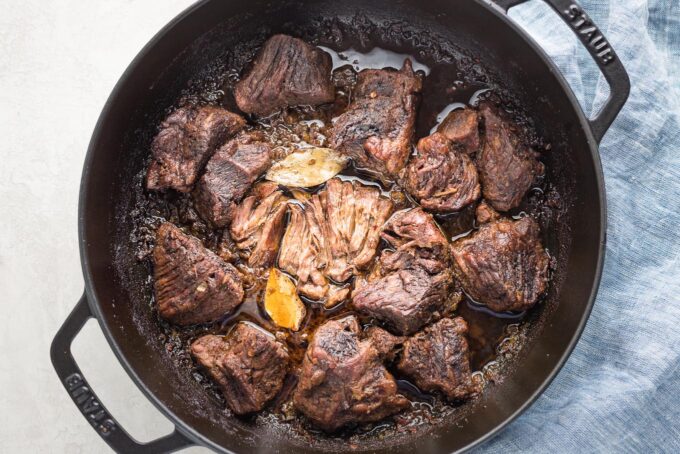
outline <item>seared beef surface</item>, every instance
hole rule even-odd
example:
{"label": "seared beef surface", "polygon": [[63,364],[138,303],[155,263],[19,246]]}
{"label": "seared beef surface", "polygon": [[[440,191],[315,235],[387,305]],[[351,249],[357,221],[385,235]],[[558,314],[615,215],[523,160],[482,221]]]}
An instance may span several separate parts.
{"label": "seared beef surface", "polygon": [[468,331],[467,323],[460,316],[453,319],[444,318],[432,325],[427,327],[404,342],[401,358],[397,365],[397,369],[408,377],[423,391],[441,393],[448,399],[454,401],[464,400],[471,397],[479,391],[478,387],[472,382],[469,360],[469,350],[466,335]]}
{"label": "seared beef surface", "polygon": [[256,185],[251,193],[234,211],[234,217],[230,227],[231,236],[242,256],[246,259],[249,266],[253,268],[269,267],[275,264],[285,226],[288,200],[275,183],[264,183]]}
{"label": "seared beef surface", "polygon": [[327,431],[333,431],[351,423],[378,421],[409,406],[408,400],[398,392],[395,380],[382,364],[379,353],[370,341],[359,339],[359,324],[355,317],[351,316],[340,320],[329,320],[318,328],[306,352],[302,363],[299,381],[293,397],[294,406],[317,426]]}
{"label": "seared beef surface", "polygon": [[246,125],[243,118],[222,108],[213,106],[178,108],[161,123],[160,130],[151,145],[152,161],[147,171],[146,188],[152,190],[163,190],[171,188],[181,192],[189,192],[209,158],[220,145]]}
{"label": "seared beef surface", "polygon": [[546,288],[548,280],[549,258],[540,241],[538,224],[531,217],[524,217],[518,220],[499,219],[483,225],[474,233],[453,243],[451,250],[454,262],[454,270],[466,293],[479,303],[484,304],[494,311],[522,311],[534,305]]}
{"label": "seared beef surface", "polygon": [[282,344],[275,340],[274,336],[257,327],[244,323],[239,323],[227,338],[215,335],[204,335],[191,344],[191,352],[197,363],[203,367],[220,388],[230,409],[236,414],[246,414],[262,410],[267,403],[279,393],[288,369],[289,356]]}
{"label": "seared beef surface", "polygon": [[331,147],[345,153],[354,158],[357,165],[393,177],[404,167],[411,152],[418,99],[422,86],[422,80],[413,71],[411,61],[407,59],[400,71],[385,69],[366,69],[359,73],[351,103],[346,111],[334,119],[330,140]]}
{"label": "seared beef surface", "polygon": [[231,140],[219,149],[210,160],[206,166],[205,172],[199,181],[194,192],[195,207],[202,217],[217,227],[224,227],[230,223],[235,213],[237,205],[248,191],[253,183],[268,169],[271,163],[270,151],[271,147],[268,143],[255,141],[246,135]]}
{"label": "seared beef surface", "polygon": [[437,131],[451,141],[462,152],[468,154],[473,154],[479,150],[481,142],[480,138],[478,112],[471,108],[467,107],[463,109],[458,109],[451,111],[438,127]]}
{"label": "seared beef surface", "polygon": [[485,138],[484,145],[476,160],[482,184],[483,196],[496,210],[505,211],[517,207],[525,194],[539,175],[543,174],[543,166],[536,158],[535,153],[522,142],[516,131],[516,126],[509,120],[496,108],[486,103],[480,107],[480,114],[484,121]]}
{"label": "seared beef surface", "polygon": [[279,34],[268,39],[256,57],[250,71],[235,87],[234,95],[237,104],[242,111],[260,116],[265,116],[285,107],[301,105],[317,105],[333,101],[335,96],[334,88],[331,79],[332,60],[328,53],[299,39]]}
{"label": "seared beef surface", "polygon": [[359,286],[353,294],[352,305],[361,313],[380,320],[395,334],[406,335],[414,333],[429,322],[438,318],[448,309],[455,292],[451,292],[452,277],[448,247],[448,242],[430,215],[419,208],[396,213],[384,227],[382,236],[395,250],[384,250],[376,267],[368,278],[368,282]]}
{"label": "seared beef surface", "polygon": [[390,200],[382,196],[377,188],[335,178],[328,181],[325,188],[312,196],[303,205],[290,205],[291,216],[282,241],[278,264],[281,269],[297,277],[299,292],[311,299],[326,302],[326,306],[332,306],[346,298],[349,293],[349,286],[341,284],[351,278],[357,271],[368,267],[375,256],[380,239],[380,228],[392,212],[393,205]]}
{"label": "seared beef surface", "polygon": [[416,155],[411,157],[405,173],[404,183],[410,194],[417,200],[424,209],[439,213],[444,213],[457,211],[478,199],[481,193],[476,166],[468,156],[456,148],[452,142],[439,132],[419,140],[416,150]]}
{"label": "seared beef surface", "polygon": [[156,244],[153,251],[154,273],[154,290],[160,316],[176,324],[183,325],[211,322],[233,311],[242,301],[244,294],[240,277],[236,269],[202,245],[199,239],[185,234],[173,224],[166,222],[157,229]]}

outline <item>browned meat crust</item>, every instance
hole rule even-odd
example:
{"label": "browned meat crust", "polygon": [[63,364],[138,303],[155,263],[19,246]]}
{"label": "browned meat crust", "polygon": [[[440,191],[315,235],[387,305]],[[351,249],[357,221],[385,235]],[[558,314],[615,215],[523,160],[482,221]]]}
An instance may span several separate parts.
{"label": "browned meat crust", "polygon": [[480,197],[481,191],[478,179],[477,169],[469,157],[456,149],[451,141],[439,133],[435,133],[418,141],[416,156],[412,157],[406,169],[404,181],[407,191],[427,210],[442,213],[457,211],[476,200]]}
{"label": "browned meat crust", "polygon": [[294,37],[278,34],[268,39],[256,57],[250,72],[236,85],[234,93],[236,102],[242,111],[261,116],[265,116],[285,107],[300,105],[317,105],[333,101],[335,97],[334,87],[331,81],[332,61],[330,55],[318,48]]}
{"label": "browned meat crust", "polygon": [[280,244],[285,225],[287,209],[287,199],[274,183],[264,183],[256,186],[248,197],[236,208],[230,228],[231,237],[244,258],[248,261],[248,265],[253,268],[262,267],[271,267],[276,261]]}
{"label": "browned meat crust", "polygon": [[538,176],[543,173],[543,164],[537,160],[534,152],[522,143],[519,137],[514,130],[515,125],[508,120],[496,109],[485,103],[480,110],[481,115],[484,120],[485,132],[485,140],[484,145],[476,160],[482,184],[483,196],[496,210],[506,211],[518,206],[524,195]]}
{"label": "browned meat crust", "polygon": [[522,311],[534,305],[547,286],[548,279],[549,257],[541,244],[538,224],[531,218],[525,217],[518,220],[501,219],[482,225],[479,230],[470,236],[456,241],[451,248],[454,261],[454,272],[465,290],[473,299],[495,311]]}
{"label": "browned meat crust", "polygon": [[416,108],[423,82],[413,71],[411,61],[407,59],[400,71],[385,69],[367,69],[360,72],[353,96],[353,101],[345,112],[334,120],[330,141],[331,147],[347,154],[355,160],[358,166],[366,168],[395,177],[405,165],[411,152],[416,116]]}
{"label": "browned meat crust", "polygon": [[359,340],[359,326],[355,317],[347,317],[341,320],[329,320],[318,328],[305,354],[301,368],[300,379],[293,398],[294,406],[319,427],[327,431],[333,431],[348,424],[378,421],[407,407],[409,403],[405,397],[397,393],[397,386],[393,377],[383,366],[378,352],[371,342]]}
{"label": "browned meat crust", "polygon": [[432,325],[405,341],[401,358],[397,365],[397,369],[411,379],[422,390],[428,392],[440,392],[448,399],[454,401],[464,400],[474,396],[480,391],[472,381],[469,360],[469,349],[466,337],[468,329],[467,324],[460,316],[453,319],[445,318]]}
{"label": "browned meat crust", "polygon": [[161,123],[160,130],[151,145],[152,161],[147,172],[146,187],[150,190],[163,190],[171,188],[181,192],[189,192],[203,168],[214,152],[226,140],[245,126],[245,122],[243,118],[222,108],[210,106],[186,107],[177,109]]}
{"label": "browned meat crust", "polygon": [[205,219],[217,227],[224,227],[231,222],[238,204],[254,182],[268,169],[271,163],[270,151],[271,147],[268,143],[252,141],[246,137],[233,139],[218,150],[208,163],[204,174],[199,181],[193,194],[197,211]]}
{"label": "browned meat crust", "polygon": [[439,229],[430,215],[419,208],[396,213],[385,226],[382,236],[397,250],[383,252],[377,265],[369,277],[368,282],[358,287],[353,294],[353,306],[361,313],[380,320],[394,333],[402,335],[412,334],[431,321],[441,317],[453,295],[450,291],[453,277],[450,271],[450,260],[447,240]]}
{"label": "browned meat crust", "polygon": [[462,152],[466,154],[472,154],[478,151],[481,143],[480,138],[478,112],[471,108],[467,108],[451,111],[438,127],[437,131],[453,142],[456,147]]}
{"label": "browned meat crust", "polygon": [[262,329],[245,323],[239,323],[228,338],[215,335],[204,335],[191,344],[191,353],[196,360],[220,387],[228,405],[235,414],[246,414],[262,410],[267,403],[278,394],[282,387],[288,368],[289,356],[282,344]]}
{"label": "browned meat crust", "polygon": [[387,362],[393,362],[399,352],[401,346],[407,338],[402,336],[396,336],[377,326],[371,326],[364,331],[364,338],[370,341],[376,349],[381,357]]}
{"label": "browned meat crust", "polygon": [[184,325],[211,322],[234,310],[242,301],[244,295],[241,280],[235,268],[204,247],[197,238],[187,235],[171,223],[166,222],[159,227],[156,237],[156,244],[153,251],[154,271],[154,290],[160,316],[176,324]]}
{"label": "browned meat crust", "polygon": [[325,300],[328,306],[344,300],[350,291],[347,285],[336,285],[329,280],[339,283],[346,281],[359,270],[367,267],[375,256],[380,237],[380,227],[391,214],[393,206],[390,200],[382,196],[376,188],[365,186],[361,184],[332,179],[327,183],[326,188],[314,195],[302,205],[292,205],[290,220],[282,241],[280,254],[278,262],[281,269],[298,278],[298,292],[314,300]]}

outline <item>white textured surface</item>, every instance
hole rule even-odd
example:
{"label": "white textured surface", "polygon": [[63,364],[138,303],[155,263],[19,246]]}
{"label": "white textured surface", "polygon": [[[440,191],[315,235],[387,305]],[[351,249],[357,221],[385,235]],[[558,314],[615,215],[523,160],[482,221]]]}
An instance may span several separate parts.
{"label": "white textured surface", "polygon": [[[86,1],[0,0],[0,216],[0,453],[32,452],[109,452],[108,448],[77,410],[58,380],[49,360],[49,345],[58,328],[79,298],[83,288],[77,241],[77,203],[80,174],[86,149],[99,112],[115,83],[133,57],[162,26],[190,4],[191,0],[92,0]],[[113,355],[95,322],[90,322],[74,343],[74,353],[86,376],[106,406],[134,436],[141,440],[148,440],[169,432],[172,426],[141,394],[127,376]]]}

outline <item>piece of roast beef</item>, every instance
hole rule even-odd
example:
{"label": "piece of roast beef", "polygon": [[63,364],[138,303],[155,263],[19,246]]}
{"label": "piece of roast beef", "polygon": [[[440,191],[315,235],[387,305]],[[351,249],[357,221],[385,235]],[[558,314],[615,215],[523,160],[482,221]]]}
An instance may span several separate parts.
{"label": "piece of roast beef", "polygon": [[336,285],[347,281],[360,270],[367,268],[375,256],[380,239],[380,228],[392,212],[393,204],[376,188],[335,178],[328,181],[325,188],[300,205],[291,205],[290,210],[291,216],[281,244],[278,264],[281,269],[297,277],[299,292],[311,299],[323,301],[330,307],[346,298],[349,293],[349,285]]}
{"label": "piece of roast beef", "polygon": [[475,153],[479,150],[481,141],[480,140],[478,112],[472,108],[466,107],[464,108],[451,111],[438,127],[437,131],[453,142],[456,147],[462,152],[466,154],[471,154]]}
{"label": "piece of roast beef", "polygon": [[500,218],[500,214],[493,209],[487,202],[483,200],[476,208],[475,213],[476,220],[479,225],[484,224],[489,222],[494,221]]}
{"label": "piece of roast beef", "polygon": [[486,103],[481,106],[480,113],[484,121],[485,139],[481,152],[477,156],[476,162],[482,185],[483,196],[496,210],[507,211],[519,205],[524,195],[531,186],[537,177],[543,173],[544,167],[536,158],[536,153],[524,144],[516,131],[516,125],[509,120],[497,109]]}
{"label": "piece of roast beef", "polygon": [[160,316],[176,324],[186,325],[211,322],[229,313],[241,304],[244,295],[241,279],[236,269],[224,261],[214,253],[203,246],[199,239],[185,234],[173,224],[166,222],[159,227],[156,236],[156,242],[153,253],[154,271],[154,290]]}
{"label": "piece of roast beef", "polygon": [[430,215],[418,208],[396,213],[384,227],[382,237],[397,250],[383,250],[377,265],[366,282],[355,288],[352,297],[352,303],[355,309],[365,315],[379,319],[391,332],[401,335],[408,335],[414,333],[428,323],[439,318],[448,310],[450,305],[458,301],[459,295],[451,289],[453,277],[450,268],[449,246],[445,237]]}
{"label": "piece of roast beef", "polygon": [[202,217],[217,227],[223,227],[229,224],[233,218],[238,204],[253,184],[269,167],[271,163],[270,151],[272,146],[264,142],[253,141],[247,135],[230,140],[215,153],[206,166],[205,172],[199,181],[193,194],[196,208]]}
{"label": "piece of roast beef", "polygon": [[412,149],[417,104],[422,86],[421,78],[413,72],[411,61],[406,59],[401,70],[383,69],[367,69],[360,72],[352,97],[352,101],[345,112],[334,119],[330,140],[330,146],[352,157],[357,165],[391,177],[396,177],[400,170],[405,166]]}
{"label": "piece of roast beef", "polygon": [[448,400],[457,401],[465,400],[477,394],[480,390],[473,382],[471,375],[467,337],[468,325],[460,316],[453,319],[444,318],[416,334],[404,342],[401,357],[397,365],[397,369],[411,380],[423,391],[442,393]]}
{"label": "piece of roast beef", "polygon": [[161,123],[159,132],[151,144],[152,160],[147,172],[146,187],[150,190],[164,190],[171,188],[181,192],[189,192],[206,163],[218,147],[246,125],[243,118],[222,108],[213,106],[178,108]]}
{"label": "piece of roast beef", "polygon": [[524,217],[518,220],[500,219],[484,224],[474,233],[453,243],[451,250],[454,264],[454,272],[467,294],[479,303],[484,304],[494,311],[522,311],[534,305],[547,287],[549,266],[549,257],[541,243],[539,227],[535,220],[529,217]]}
{"label": "piece of roast beef", "polygon": [[276,261],[282,236],[285,226],[287,207],[287,199],[279,189],[277,184],[268,182],[257,185],[235,210],[233,220],[230,226],[231,237],[235,243],[243,258],[247,260],[250,267],[271,267]]}
{"label": "piece of roast beef", "polygon": [[457,211],[478,199],[481,193],[476,166],[467,155],[457,150],[451,141],[441,134],[435,133],[422,139],[418,143],[415,156],[412,156],[406,168],[404,179],[404,186],[415,199],[419,201],[421,206],[427,210],[439,213],[447,213]]}
{"label": "piece of roast beef", "polygon": [[246,323],[238,323],[228,337],[213,335],[204,335],[192,343],[191,348],[192,355],[198,363],[219,386],[229,407],[236,414],[241,415],[261,411],[266,404],[278,394],[281,389],[288,370],[289,356],[283,345],[271,334],[256,326]]}
{"label": "piece of roast beef", "polygon": [[317,426],[326,431],[334,431],[348,424],[378,421],[407,407],[410,402],[398,392],[395,380],[382,364],[379,353],[370,341],[359,339],[359,325],[355,317],[350,316],[339,320],[329,320],[319,327],[315,333],[303,359],[299,380],[293,399],[295,407]]}
{"label": "piece of roast beef", "polygon": [[257,55],[249,72],[235,87],[234,94],[237,105],[242,111],[260,116],[265,116],[285,107],[301,105],[317,105],[334,101],[335,93],[331,80],[332,60],[328,53],[297,38],[280,34],[267,40]]}
{"label": "piece of roast beef", "polygon": [[407,338],[402,336],[396,336],[377,326],[370,326],[363,333],[365,339],[370,341],[384,360],[389,363],[393,362],[402,345]]}

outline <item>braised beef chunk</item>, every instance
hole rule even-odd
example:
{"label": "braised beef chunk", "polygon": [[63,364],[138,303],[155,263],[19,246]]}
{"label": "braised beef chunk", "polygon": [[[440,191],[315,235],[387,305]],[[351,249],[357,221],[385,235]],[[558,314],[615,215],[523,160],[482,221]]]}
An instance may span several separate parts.
{"label": "braised beef chunk", "polygon": [[485,143],[477,157],[477,165],[480,175],[484,197],[496,210],[506,211],[518,206],[524,195],[538,176],[543,173],[543,166],[536,158],[535,154],[531,149],[524,145],[515,130],[515,125],[496,109],[485,103],[479,110],[484,121],[485,133]]}
{"label": "braised beef chunk", "polygon": [[177,109],[161,123],[160,130],[151,144],[152,160],[147,173],[146,188],[152,190],[163,190],[171,188],[181,192],[189,192],[206,163],[217,148],[246,125],[243,118],[222,108],[211,106],[202,107],[186,107]]}
{"label": "braised beef chunk", "polygon": [[376,268],[370,276],[367,283],[356,288],[352,296],[353,307],[361,313],[380,320],[394,333],[402,335],[412,334],[431,321],[439,318],[451,302],[450,288],[452,283],[452,275],[449,269],[450,263],[447,241],[430,215],[420,208],[400,212],[394,215],[384,227],[383,238],[397,249],[393,251],[387,250],[382,253]]}
{"label": "braised beef chunk", "polygon": [[457,211],[479,198],[481,192],[476,168],[469,157],[455,148],[452,142],[441,134],[435,133],[420,140],[417,146],[416,155],[412,157],[406,169],[404,181],[404,185],[411,195],[427,210],[442,213]]}
{"label": "braised beef chunk", "polygon": [[476,233],[455,242],[452,246],[455,273],[467,294],[480,303],[484,304],[494,311],[522,311],[534,305],[547,286],[548,276],[549,258],[540,241],[538,224],[532,218],[524,217],[518,220],[501,219],[482,225]]}
{"label": "braised beef chunk", "polygon": [[452,401],[458,401],[467,399],[478,393],[480,389],[472,382],[469,360],[469,350],[466,336],[468,329],[467,323],[460,317],[452,319],[445,318],[419,332],[404,342],[401,358],[397,364],[397,369],[408,377],[422,390],[428,392],[439,392]]}
{"label": "braised beef chunk", "polygon": [[281,389],[288,369],[289,355],[281,343],[275,340],[274,336],[259,328],[246,323],[239,323],[228,337],[213,335],[204,335],[191,344],[191,353],[196,360],[219,386],[230,409],[236,414],[242,415],[262,410],[267,403],[278,394]]}
{"label": "braised beef chunk", "polygon": [[411,61],[407,59],[400,71],[388,69],[367,69],[360,72],[353,96],[353,100],[346,111],[334,120],[330,141],[331,147],[345,153],[354,158],[358,166],[381,172],[393,177],[404,167],[411,152],[418,98],[418,94],[422,87],[422,81],[413,71]]}
{"label": "braised beef chunk", "polygon": [[237,205],[252,185],[269,167],[271,163],[270,152],[271,146],[267,143],[251,141],[247,139],[238,138],[230,141],[218,150],[208,163],[204,174],[199,181],[194,192],[195,205],[200,215],[217,227],[223,227],[230,223],[235,213]]}
{"label": "braised beef chunk", "polygon": [[359,326],[356,318],[352,316],[339,320],[329,320],[318,328],[304,356],[298,384],[293,397],[294,406],[317,426],[327,431],[333,431],[348,424],[378,421],[403,409],[409,405],[408,399],[397,393],[397,386],[393,377],[383,366],[378,352],[370,341],[359,339]]}
{"label": "braised beef chunk", "polygon": [[333,101],[335,96],[334,88],[331,82],[332,59],[328,53],[299,39],[280,34],[268,39],[256,57],[250,72],[236,85],[234,93],[236,102],[242,111],[261,116],[265,116],[285,107],[300,105],[317,105]]}
{"label": "braised beef chunk", "polygon": [[464,153],[469,154],[475,153],[479,150],[480,144],[479,124],[478,113],[472,108],[468,107],[451,111],[438,127],[437,131],[453,142],[458,149]]}
{"label": "braised beef chunk", "polygon": [[393,206],[390,200],[382,196],[376,188],[334,178],[328,181],[325,188],[308,199],[302,206],[294,205],[290,207],[291,217],[282,241],[278,264],[281,269],[297,277],[299,292],[312,300],[324,300],[327,306],[331,306],[345,299],[349,293],[349,285],[336,285],[350,279],[357,271],[368,267],[375,255],[380,239],[380,227],[391,214]]}
{"label": "braised beef chunk", "polygon": [[478,224],[484,224],[496,220],[500,218],[500,214],[493,209],[486,201],[482,201],[476,208],[475,214],[476,220]]}
{"label": "braised beef chunk", "polygon": [[197,238],[187,235],[171,223],[166,222],[159,227],[156,237],[156,244],[153,251],[154,271],[154,290],[160,316],[176,324],[184,325],[211,322],[233,311],[242,301],[244,295],[241,280],[235,268],[204,247]]}
{"label": "braised beef chunk", "polygon": [[393,335],[387,331],[377,326],[371,326],[364,331],[364,338],[370,341],[376,349],[381,357],[388,362],[393,362],[400,349],[401,346],[406,339],[405,337]]}
{"label": "braised beef chunk", "polygon": [[238,249],[251,267],[271,267],[276,261],[281,239],[285,226],[287,207],[287,199],[275,183],[264,183],[256,186],[236,209],[230,228],[231,237],[235,242]]}

